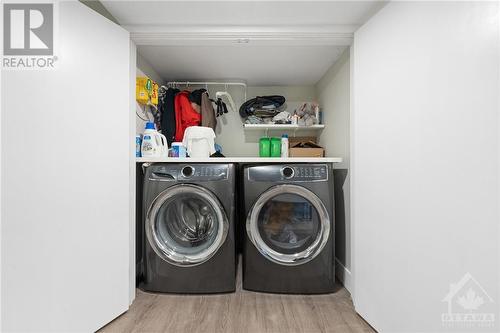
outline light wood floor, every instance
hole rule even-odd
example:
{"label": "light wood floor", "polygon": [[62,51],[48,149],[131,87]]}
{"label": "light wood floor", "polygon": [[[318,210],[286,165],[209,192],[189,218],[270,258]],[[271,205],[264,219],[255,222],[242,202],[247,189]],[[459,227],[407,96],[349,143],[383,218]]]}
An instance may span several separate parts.
{"label": "light wood floor", "polygon": [[176,295],[147,293],[138,289],[135,300],[127,312],[103,328],[98,332],[187,332],[191,333],[234,332],[240,333],[249,332],[255,333],[276,332],[375,332],[354,310],[350,295],[340,284],[335,293],[327,295],[282,295],[259,293],[242,290],[239,276],[236,293],[215,295]]}

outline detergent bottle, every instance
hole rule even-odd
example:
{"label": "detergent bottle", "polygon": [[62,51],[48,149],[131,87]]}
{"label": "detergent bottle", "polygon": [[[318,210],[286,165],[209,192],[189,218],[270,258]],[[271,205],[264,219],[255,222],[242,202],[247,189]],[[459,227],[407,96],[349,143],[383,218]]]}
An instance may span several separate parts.
{"label": "detergent bottle", "polygon": [[166,137],[158,132],[155,128],[155,124],[152,122],[147,122],[143,136],[141,148],[141,153],[142,157],[166,157],[168,153],[168,147]]}
{"label": "detergent bottle", "polygon": [[288,153],[289,145],[288,134],[283,134],[281,140],[281,157],[286,158],[290,157],[289,156],[289,151]]}

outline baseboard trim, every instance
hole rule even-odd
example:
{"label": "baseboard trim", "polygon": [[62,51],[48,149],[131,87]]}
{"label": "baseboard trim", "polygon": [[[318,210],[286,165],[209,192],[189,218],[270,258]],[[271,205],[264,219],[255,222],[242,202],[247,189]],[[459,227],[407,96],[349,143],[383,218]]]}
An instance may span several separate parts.
{"label": "baseboard trim", "polygon": [[344,266],[336,257],[335,260],[336,264],[335,266],[336,276],[341,282],[348,291],[352,294],[352,276],[351,271]]}

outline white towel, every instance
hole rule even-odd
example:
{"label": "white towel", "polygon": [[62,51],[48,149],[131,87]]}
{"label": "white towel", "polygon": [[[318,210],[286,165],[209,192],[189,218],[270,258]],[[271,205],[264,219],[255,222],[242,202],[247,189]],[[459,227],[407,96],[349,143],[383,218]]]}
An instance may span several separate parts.
{"label": "white towel", "polygon": [[187,152],[190,157],[208,157],[215,153],[215,140],[214,142],[216,136],[212,128],[208,127],[196,126],[191,126],[186,129],[184,135],[183,140],[183,144],[186,148]]}

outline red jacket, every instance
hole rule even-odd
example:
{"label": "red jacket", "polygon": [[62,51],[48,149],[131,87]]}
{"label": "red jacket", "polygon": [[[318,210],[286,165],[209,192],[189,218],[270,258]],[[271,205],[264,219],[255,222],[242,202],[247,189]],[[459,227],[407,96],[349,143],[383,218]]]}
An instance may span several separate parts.
{"label": "red jacket", "polygon": [[194,126],[199,126],[201,121],[201,115],[194,110],[189,99],[189,91],[182,91],[175,96],[175,115],[176,121],[175,142],[182,142],[183,140],[184,132],[187,127]]}

